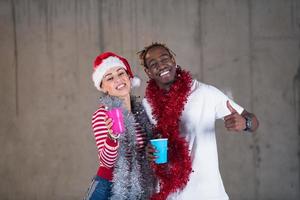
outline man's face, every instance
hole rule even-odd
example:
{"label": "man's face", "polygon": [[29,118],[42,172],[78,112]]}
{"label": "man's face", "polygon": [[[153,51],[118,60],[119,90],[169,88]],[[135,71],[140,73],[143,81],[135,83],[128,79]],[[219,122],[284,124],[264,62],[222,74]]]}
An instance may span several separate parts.
{"label": "man's face", "polygon": [[170,54],[165,48],[161,47],[152,47],[147,53],[145,57],[145,63],[147,67],[145,67],[145,71],[150,78],[154,80],[160,88],[164,89],[168,89],[173,82],[175,81],[176,69],[176,63],[174,57],[170,55]]}

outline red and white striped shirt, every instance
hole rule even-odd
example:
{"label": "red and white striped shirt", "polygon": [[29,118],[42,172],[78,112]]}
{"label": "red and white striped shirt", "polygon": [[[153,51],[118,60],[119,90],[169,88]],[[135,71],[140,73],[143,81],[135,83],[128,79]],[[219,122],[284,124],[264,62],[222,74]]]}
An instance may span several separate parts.
{"label": "red and white striped shirt", "polygon": [[[112,180],[112,176],[113,168],[118,156],[118,152],[117,151],[119,147],[119,142],[113,140],[108,137],[108,130],[105,122],[105,118],[107,117],[106,111],[107,113],[107,111],[104,106],[100,106],[98,110],[93,114],[92,121],[92,127],[98,151],[98,156],[100,165],[98,170],[97,175],[108,180]],[[139,150],[143,150],[143,149],[145,145],[145,133],[142,132],[142,129],[139,123],[135,123],[134,125],[136,130],[137,141],[138,147]]]}

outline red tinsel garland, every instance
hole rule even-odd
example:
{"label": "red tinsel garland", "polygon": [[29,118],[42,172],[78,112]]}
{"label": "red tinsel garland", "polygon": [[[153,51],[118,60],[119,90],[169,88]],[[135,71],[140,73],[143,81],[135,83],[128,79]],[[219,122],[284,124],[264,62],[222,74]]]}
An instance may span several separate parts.
{"label": "red tinsel garland", "polygon": [[192,80],[191,75],[187,72],[178,68],[176,81],[172,85],[169,91],[161,89],[157,86],[154,80],[150,80],[146,92],[146,97],[152,108],[152,114],[157,122],[156,130],[161,134],[163,138],[168,138],[168,164],[153,165],[154,171],[160,182],[160,191],[151,197],[152,200],[165,200],[169,194],[181,189],[186,185],[189,179],[189,176],[192,170],[191,163],[191,159],[189,154],[188,145],[185,139],[180,136],[179,125],[181,115],[191,88]]}

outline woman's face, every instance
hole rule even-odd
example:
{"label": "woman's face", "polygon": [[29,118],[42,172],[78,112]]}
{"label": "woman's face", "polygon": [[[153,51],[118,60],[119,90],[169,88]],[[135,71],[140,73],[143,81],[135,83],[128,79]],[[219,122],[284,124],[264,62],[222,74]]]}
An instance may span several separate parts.
{"label": "woman's face", "polygon": [[120,67],[116,67],[109,69],[104,75],[100,87],[102,88],[103,92],[105,92],[112,96],[121,97],[127,96],[130,92],[131,88],[131,83],[128,75],[124,68]]}

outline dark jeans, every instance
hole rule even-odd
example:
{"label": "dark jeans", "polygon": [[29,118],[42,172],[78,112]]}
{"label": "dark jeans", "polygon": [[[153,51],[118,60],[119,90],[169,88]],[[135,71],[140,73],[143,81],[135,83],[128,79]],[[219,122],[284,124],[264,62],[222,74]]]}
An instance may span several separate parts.
{"label": "dark jeans", "polygon": [[92,181],[90,186],[84,199],[85,200],[108,200],[111,196],[111,191],[112,183],[109,181],[98,176],[95,176]]}

